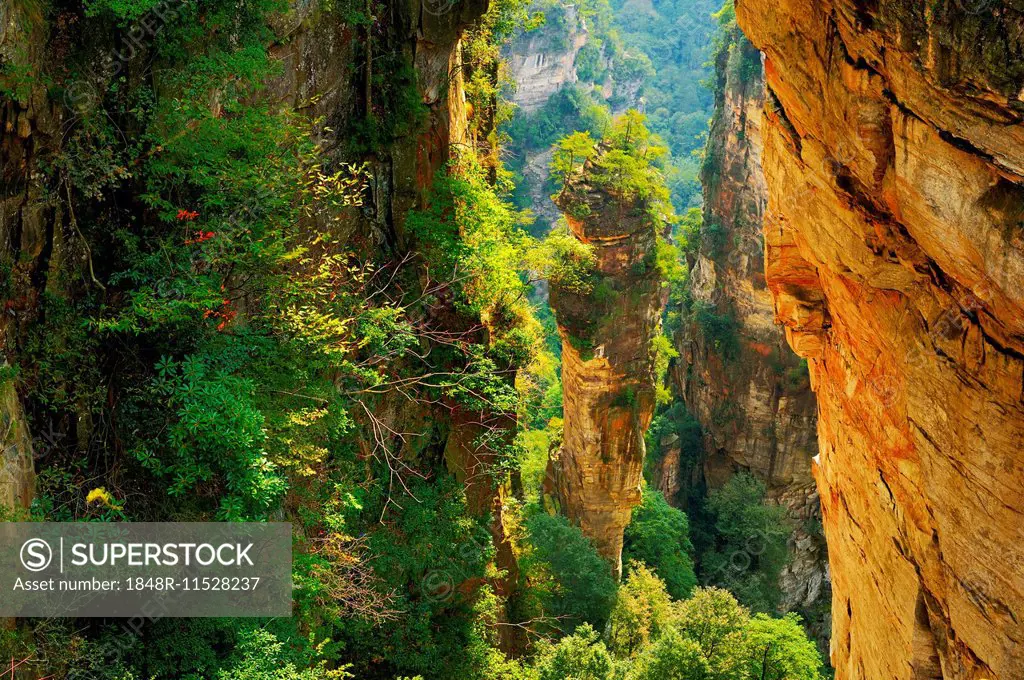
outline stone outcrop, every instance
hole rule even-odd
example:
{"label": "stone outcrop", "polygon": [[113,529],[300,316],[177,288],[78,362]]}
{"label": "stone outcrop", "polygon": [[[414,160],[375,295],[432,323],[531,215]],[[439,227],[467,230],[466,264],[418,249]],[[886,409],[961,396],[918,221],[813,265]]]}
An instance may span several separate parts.
{"label": "stone outcrop", "polygon": [[692,321],[684,325],[678,341],[682,359],[676,376],[680,393],[704,428],[708,453],[704,472],[710,486],[718,487],[737,470],[753,471],[772,489],[811,484],[810,460],[816,453],[814,399],[799,360],[785,344],[784,333],[775,323],[771,294],[765,282],[761,227],[767,193],[762,175],[760,117],[764,97],[759,52],[738,35],[731,50],[723,49],[719,57],[716,105],[702,177],[704,188],[704,220],[700,246],[691,269]]}
{"label": "stone outcrop", "polygon": [[531,112],[543,106],[549,98],[564,86],[578,81],[575,65],[576,56],[587,41],[589,36],[585,23],[579,16],[575,5],[566,5],[560,21],[553,26],[543,26],[537,30],[521,34],[513,44],[506,57],[512,80],[517,84],[510,100],[523,111]]}
{"label": "stone outcrop", "polygon": [[[711,126],[703,171],[704,211],[701,244],[690,267],[691,311],[675,340],[681,358],[674,369],[675,389],[700,424],[704,435],[703,480],[710,489],[719,488],[738,471],[749,472],[765,483],[770,501],[784,505],[794,530],[789,541],[790,563],[780,576],[781,611],[799,610],[810,620],[812,611],[828,609],[827,562],[823,540],[807,531],[819,525],[820,511],[811,471],[811,459],[817,454],[815,402],[805,368],[786,343],[783,330],[775,324],[772,296],[765,282],[762,227],[767,191],[761,169],[761,111],[765,100],[760,53],[733,26],[716,59],[716,110]],[[827,621],[822,623],[821,646],[827,646]],[[673,451],[666,451],[661,467],[671,466]]]}
{"label": "stone outcrop", "polygon": [[[644,200],[620,200],[602,188],[592,187],[586,182],[592,165],[589,161],[582,179],[571,184],[558,198],[574,237],[593,247],[597,261],[593,287],[586,294],[550,285],[550,298],[562,340],[562,372],[564,425],[562,446],[549,464],[548,488],[556,497],[563,513],[582,528],[612,565],[616,575],[620,575],[623,532],[629,522],[632,508],[639,504],[645,451],[644,434],[652,419],[655,402],[655,382],[652,340],[660,332],[661,314],[665,302],[659,273],[653,265],[657,234],[657,219],[652,217]],[[572,217],[585,204],[587,217]]]}
{"label": "stone outcrop", "polygon": [[[516,85],[510,95],[510,101],[526,115],[543,107],[549,99],[564,87],[579,82],[575,64],[578,53],[583,48],[590,36],[584,21],[578,14],[575,6],[568,5],[558,21],[518,35],[504,54],[510,77]],[[529,144],[523,144],[522,182],[530,195],[530,207],[538,219],[535,230],[541,233],[557,222],[560,212],[551,199],[548,184],[552,154],[550,149],[535,149]]]}
{"label": "stone outcrop", "polygon": [[1017,2],[929,2],[909,0],[740,0],[736,10],[741,27],[766,56],[767,102],[762,123],[763,165],[770,195],[765,222],[766,279],[791,346],[808,361],[819,406],[819,454],[815,474],[821,497],[833,586],[832,662],[840,680],[1024,678],[1024,496],[1019,492],[1024,478],[1024,231],[1024,131],[1021,96],[1024,79],[1024,20]]}
{"label": "stone outcrop", "polygon": [[0,454],[0,518],[9,519],[12,515],[7,514],[13,510],[28,510],[34,495],[35,477],[32,441],[28,431],[28,426],[12,382],[0,387],[0,425],[3,429],[0,444],[3,448]]}
{"label": "stone outcrop", "polygon": [[[552,97],[568,86],[577,86],[582,91],[593,93],[596,100],[617,101],[617,112],[639,106],[640,80],[617,82],[612,78],[613,62],[606,44],[602,48],[601,61],[606,71],[602,82],[598,83],[581,80],[576,68],[576,58],[589,41],[601,45],[603,36],[591,32],[587,21],[572,3],[557,7],[548,21],[538,28],[520,33],[503,53],[514,86],[508,98],[523,114],[529,115],[543,108]],[[543,236],[559,219],[560,211],[551,199],[550,176],[551,148],[536,148],[534,140],[517,140],[522,146],[521,184],[529,198],[529,206],[537,219],[531,230],[536,236]]]}

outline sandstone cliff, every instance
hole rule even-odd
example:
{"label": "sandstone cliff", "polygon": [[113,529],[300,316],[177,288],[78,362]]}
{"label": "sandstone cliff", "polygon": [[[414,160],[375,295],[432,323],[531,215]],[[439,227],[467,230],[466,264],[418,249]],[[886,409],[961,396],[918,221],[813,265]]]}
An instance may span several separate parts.
{"label": "sandstone cliff", "polygon": [[586,43],[589,36],[585,22],[579,16],[575,5],[566,5],[559,14],[559,20],[552,25],[546,24],[537,30],[520,35],[508,50],[507,59],[511,77],[516,85],[511,101],[524,112],[531,112],[543,106],[551,96],[564,86],[578,81],[575,63],[579,51]]}
{"label": "sandstone cliff", "polygon": [[[822,539],[807,532],[821,518],[810,461],[817,454],[815,402],[803,364],[786,345],[783,330],[774,323],[773,303],[764,276],[762,222],[767,193],[761,169],[762,150],[760,120],[765,95],[760,53],[732,26],[716,59],[716,104],[703,171],[704,213],[700,245],[690,269],[691,310],[675,340],[681,358],[674,371],[675,389],[700,424],[705,438],[701,473],[708,488],[720,488],[736,471],[748,471],[766,484],[769,501],[785,505],[794,530],[789,541],[790,561],[780,578],[782,611],[826,609],[828,597],[826,553]],[[680,451],[667,451],[660,475],[679,475],[671,470],[674,455],[677,467]],[[828,637],[827,623],[813,622],[823,646]]]}
{"label": "sandstone cliff", "polygon": [[[518,108],[516,116],[525,116],[543,108],[562,88],[579,82],[576,66],[577,55],[591,37],[585,22],[580,16],[573,4],[560,8],[556,19],[534,30],[520,33],[505,52],[505,59],[515,86],[509,100]],[[544,230],[556,223],[561,214],[550,198],[549,176],[552,153],[550,148],[534,148],[534,140],[520,139],[522,183],[529,197],[530,208],[539,219],[537,229]]]}
{"label": "sandstone cliff", "polygon": [[741,0],[736,9],[743,31],[766,55],[767,100],[762,125],[763,163],[770,196],[765,221],[767,281],[791,346],[808,361],[819,405],[819,460],[814,470],[821,496],[833,581],[832,663],[841,679],[964,678],[1024,678],[1024,585],[1022,528],[1024,464],[1024,238],[1024,129],[1020,96],[1024,78],[1024,19],[1016,2],[985,2]]}
{"label": "sandstone cliff", "polygon": [[560,194],[557,201],[566,214],[573,236],[594,248],[597,263],[592,288],[585,294],[551,284],[550,298],[562,340],[562,370],[564,425],[562,446],[550,463],[549,485],[565,514],[579,525],[613,566],[614,574],[620,575],[623,531],[630,521],[632,508],[640,503],[642,471],[645,452],[644,435],[652,419],[655,402],[653,339],[660,331],[664,302],[660,275],[653,264],[658,224],[645,200],[616,198],[609,190],[588,184],[594,164],[589,161],[582,177]]}

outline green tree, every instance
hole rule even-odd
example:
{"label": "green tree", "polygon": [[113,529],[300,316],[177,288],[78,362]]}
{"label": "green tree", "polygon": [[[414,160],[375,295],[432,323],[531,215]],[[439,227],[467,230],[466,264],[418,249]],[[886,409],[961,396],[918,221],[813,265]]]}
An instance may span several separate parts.
{"label": "green tree", "polygon": [[708,680],[742,680],[744,667],[745,630],[750,618],[748,610],[740,605],[730,593],[718,588],[698,588],[691,598],[676,605],[676,628],[683,637],[692,641],[699,647],[709,669]]}
{"label": "green tree", "polygon": [[676,629],[670,629],[652,645],[644,650],[643,654],[636,659],[631,670],[627,676],[627,680],[705,680],[713,675],[702,649],[694,640],[684,637]]}
{"label": "green tree", "polygon": [[595,141],[588,132],[575,132],[559,141],[552,158],[551,171],[560,181],[563,186],[570,183],[581,169],[586,161],[593,157],[595,150]]}
{"label": "green tree", "polygon": [[626,561],[637,560],[649,566],[665,583],[669,594],[676,599],[686,598],[697,582],[691,555],[693,549],[689,536],[689,524],[686,514],[668,504],[660,492],[648,488],[644,491],[641,505],[633,510],[631,522],[625,530],[623,557]]}
{"label": "green tree", "polygon": [[757,611],[773,611],[779,599],[778,577],[788,558],[786,545],[790,530],[787,524],[784,507],[765,503],[766,488],[761,481],[746,473],[736,475],[721,488],[711,492],[706,502],[706,509],[711,519],[715,537],[713,545],[703,553],[701,563],[702,576],[706,582],[724,587],[733,592],[740,601]]}
{"label": "green tree", "polygon": [[612,658],[598,634],[589,624],[583,624],[571,635],[564,638],[555,646],[545,642],[539,646],[537,667],[539,680],[611,680],[614,667]]}
{"label": "green tree", "polygon": [[822,660],[814,642],[808,639],[797,615],[791,613],[781,618],[773,618],[764,614],[756,614],[748,625],[746,646],[747,676],[752,680],[818,680],[821,676]]}
{"label": "green tree", "polygon": [[662,580],[642,564],[634,562],[629,565],[627,578],[618,590],[615,605],[611,613],[606,630],[606,636],[610,648],[617,656],[632,656],[659,637],[668,624],[671,616],[671,599]]}
{"label": "green tree", "polygon": [[644,157],[651,146],[653,136],[646,124],[647,117],[635,109],[629,109],[616,120],[609,138],[611,145],[615,148]]}
{"label": "green tree", "polygon": [[603,627],[615,602],[616,586],[609,564],[597,552],[590,540],[564,517],[539,513],[527,520],[526,525],[532,550],[522,558],[522,570],[532,581],[544,615],[564,618],[559,625],[567,631],[585,622],[599,628]]}

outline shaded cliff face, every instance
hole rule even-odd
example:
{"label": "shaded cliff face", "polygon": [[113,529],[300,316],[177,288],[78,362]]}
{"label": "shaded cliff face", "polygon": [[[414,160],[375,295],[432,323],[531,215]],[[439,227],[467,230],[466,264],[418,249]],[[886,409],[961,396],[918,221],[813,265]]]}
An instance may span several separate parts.
{"label": "shaded cliff face", "polygon": [[[269,49],[282,68],[267,84],[266,97],[325,122],[316,133],[327,138],[328,163],[348,158],[347,140],[329,137],[378,109],[381,86],[369,87],[375,63],[393,64],[397,60],[412,67],[414,90],[425,110],[423,125],[380,146],[367,160],[373,173],[369,195],[361,213],[348,215],[344,225],[349,243],[367,258],[384,257],[409,247],[403,224],[410,209],[423,206],[435,177],[450,158],[452,145],[470,145],[460,41],[465,30],[486,12],[485,1],[436,2],[387,3],[371,27],[353,25],[315,3],[293,5],[289,12],[270,18],[275,35],[289,37]],[[128,49],[112,35],[79,45],[67,35],[82,18],[61,13],[54,21],[37,3],[5,2],[0,10],[0,256],[4,269],[4,313],[0,325],[4,371],[18,362],[26,328],[37,320],[43,293],[75,301],[90,291],[90,254],[66,206],[73,196],[49,168],[62,146],[61,129],[72,130],[83,112],[102,103],[99,96],[116,77],[133,77],[151,55],[148,42],[161,32],[165,18],[177,16],[171,1],[138,19],[144,29]],[[459,406],[443,405],[434,408],[396,396],[382,401],[377,417],[394,432],[427,432],[438,451],[425,453],[430,458],[442,450],[451,470],[466,482],[471,512],[494,517],[493,532],[501,566],[515,579],[514,564],[501,522],[501,491],[483,470],[494,454],[472,445],[482,421],[491,416],[514,430],[504,415],[465,413]],[[35,477],[29,421],[24,412],[32,412],[33,389],[5,376],[0,391],[0,426],[4,428],[0,478],[0,515],[10,508],[29,508]],[[82,414],[58,426],[61,435],[41,448],[87,447],[90,437],[90,404],[82,404]],[[68,49],[95,67],[88,77],[73,78],[55,62]],[[479,327],[478,320],[430,319],[455,333]],[[402,436],[390,443],[398,456],[417,459],[423,445],[408,446]],[[91,207],[89,200],[75,195],[75,210],[83,213]],[[372,440],[362,449],[367,457],[374,455]]]}
{"label": "shaded cliff face", "polygon": [[[681,358],[674,371],[677,392],[700,423],[705,437],[704,480],[709,488],[720,488],[736,471],[748,471],[766,484],[769,500],[785,505],[794,529],[789,542],[790,562],[781,575],[781,610],[809,609],[828,597],[826,553],[822,542],[806,530],[821,517],[811,472],[811,459],[817,454],[815,402],[804,367],[786,343],[782,329],[775,323],[772,299],[764,278],[762,223],[767,194],[761,167],[762,148],[760,123],[765,94],[760,53],[734,28],[728,44],[717,56],[716,112],[712,121],[703,175],[704,211],[701,244],[691,268],[690,286],[692,305],[690,316],[675,339]],[[679,452],[669,450],[661,468],[678,466]],[[662,468],[657,479],[677,479],[680,471]],[[665,482],[663,491],[678,491],[682,484]],[[821,644],[829,637],[825,627]]]}
{"label": "shaded cliff face", "polygon": [[808,362],[819,405],[820,457],[814,472],[820,489],[833,578],[833,663],[840,678],[1022,678],[1024,547],[1020,536],[1024,466],[1024,408],[1021,403],[1024,372],[1024,129],[1020,96],[1024,78],[1024,24],[1019,6],[998,2],[806,2],[743,0],[736,9],[742,29],[766,54],[768,96],[763,125],[765,173],[770,194],[765,224],[767,281],[790,343]]}
{"label": "shaded cliff face", "polygon": [[[104,420],[114,422],[125,393],[117,375],[106,375],[110,362],[99,356],[105,397],[81,405],[79,413],[51,412],[40,406],[39,388],[23,376],[32,369],[24,335],[40,316],[44,292],[72,302],[94,295],[115,301],[125,292],[109,282],[109,264],[96,259],[99,275],[111,290],[98,291],[85,238],[69,212],[72,204],[95,249],[104,243],[89,231],[88,218],[105,197],[87,194],[54,175],[52,161],[85,111],[99,110],[109,83],[125,78],[127,90],[141,74],[159,84],[164,69],[152,46],[179,4],[172,0],[157,6],[164,14],[147,13],[121,33],[98,20],[89,38],[73,35],[88,19],[50,9],[46,2],[0,2],[0,277],[4,307],[0,322],[0,418],[3,452],[0,458],[0,519],[10,519],[10,509],[27,509],[32,501],[35,474],[30,430],[57,433],[35,448],[41,472],[60,468],[61,460],[53,451],[83,454],[101,449],[105,461],[124,453],[117,444],[92,436],[92,414],[106,410]],[[276,38],[269,55],[280,65],[259,95],[325,123],[314,134],[324,140],[323,168],[336,168],[339,161],[367,163],[372,177],[364,202],[339,220],[304,225],[337,235],[344,248],[371,262],[399,261],[415,247],[405,229],[406,214],[426,204],[435,178],[451,157],[453,145],[473,148],[463,80],[462,35],[487,10],[486,0],[375,2],[371,25],[347,20],[339,5],[335,11],[321,3],[294,3],[289,12],[267,18]],[[490,583],[503,596],[516,579],[515,561],[503,524],[503,492],[493,468],[494,452],[476,442],[484,426],[514,432],[514,415],[474,412],[461,405],[414,399],[394,393],[373,400],[373,424],[353,413],[366,434],[353,442],[367,462],[386,455],[407,465],[430,465],[442,459],[465,486],[468,511],[476,517],[489,516],[499,573]],[[487,344],[479,320],[455,314],[445,302],[419,313],[418,322],[454,337]],[[391,125],[367,153],[342,133],[359,125]],[[73,76],[59,63],[66,49],[89,67],[89,78]],[[388,121],[396,92],[413,100],[402,109],[411,120]],[[417,258],[401,271],[413,284],[429,279]],[[501,627],[498,634],[506,648],[513,644],[513,627]],[[471,598],[480,583],[452,583]],[[8,363],[21,365],[24,375],[14,380]],[[122,199],[139,188],[126,180]],[[137,207],[138,225],[153,217]],[[478,110],[475,121],[480,129],[487,112]],[[140,239],[150,234],[139,226]]]}
{"label": "shaded cliff face", "polygon": [[564,15],[559,23],[552,27],[546,25],[518,37],[508,51],[507,59],[512,79],[516,85],[511,102],[526,112],[531,112],[543,106],[551,96],[564,86],[578,81],[575,63],[579,51],[587,42],[589,35],[583,21],[578,16],[575,5],[564,7]]}
{"label": "shaded cliff face", "polygon": [[659,272],[652,266],[657,237],[655,225],[644,201],[617,199],[604,190],[588,187],[585,177],[561,194],[557,203],[568,212],[577,214],[579,204],[587,205],[588,215],[582,218],[566,217],[574,237],[594,248],[597,263],[593,289],[585,295],[551,285],[550,298],[562,340],[562,372],[564,425],[562,446],[549,464],[549,483],[564,513],[594,541],[600,553],[611,561],[615,575],[620,575],[623,531],[629,523],[632,509],[641,502],[641,483],[645,450],[644,434],[652,419],[655,402],[655,374],[652,341],[659,332],[664,301]]}
{"label": "shaded cliff face", "polygon": [[[99,93],[116,77],[131,74],[148,55],[146,39],[159,35],[164,19],[176,16],[172,1],[141,17],[133,29],[143,26],[147,32],[128,49],[115,42],[76,47],[68,43],[69,23],[81,18],[61,14],[54,23],[35,3],[6,2],[0,10],[0,95],[0,253],[5,264],[5,314],[0,324],[4,352],[13,360],[20,330],[35,318],[40,295],[45,292],[72,298],[83,292],[70,282],[82,275],[87,254],[69,219],[62,188],[46,167],[61,150],[60,126],[72,127],[82,110],[96,105]],[[422,205],[435,176],[449,159],[451,145],[468,143],[467,120],[460,47],[463,31],[486,11],[486,1],[442,2],[391,3],[372,29],[415,69],[415,88],[428,112],[424,126],[413,134],[398,138],[372,160],[374,186],[365,219],[354,225],[353,240],[371,245],[403,243],[403,222],[408,209]],[[290,38],[271,48],[272,57],[283,65],[280,74],[268,82],[268,97],[322,118],[334,129],[366,115],[366,109],[373,107],[373,93],[363,84],[375,74],[365,66],[363,29],[353,27],[315,4],[297,4],[273,21],[275,33]],[[95,59],[95,73],[73,79],[54,60],[75,47]],[[5,425],[23,418],[12,388],[5,385],[0,407]],[[326,145],[335,156],[343,156],[343,139]],[[18,488],[29,488],[29,479],[19,472]],[[47,78],[55,79],[53,92],[47,92]],[[141,23],[156,20],[155,28]]]}
{"label": "shaded cliff face", "polygon": [[[679,343],[684,361],[678,376],[680,390],[690,408],[699,418],[709,439],[705,474],[710,486],[718,487],[737,469],[751,470],[773,488],[811,484],[810,459],[816,454],[814,400],[798,359],[785,345],[782,329],[775,325],[771,295],[765,282],[761,226],[767,194],[762,174],[760,116],[764,96],[758,51],[742,38],[720,57],[716,114],[712,122],[703,177],[705,205],[701,242],[690,280],[695,319],[684,327]],[[709,314],[730,319],[722,325],[708,322]]]}
{"label": "shaded cliff face", "polygon": [[[37,168],[40,160],[48,157],[57,141],[57,133],[61,118],[59,107],[48,99],[45,87],[20,80],[17,84],[6,78],[1,82],[0,95],[0,252],[2,256],[5,306],[0,322],[1,369],[11,373],[12,350],[21,324],[33,316],[41,291],[59,292],[62,278],[56,274],[64,262],[67,275],[77,269],[81,249],[69,243],[62,225],[62,212],[56,201],[47,197],[46,183]],[[0,463],[0,517],[13,510],[27,510],[34,496],[35,480],[32,440],[28,423],[13,380],[7,375],[0,386],[0,425],[3,429]],[[21,74],[39,74],[45,62],[46,26],[42,15],[24,3],[12,2],[0,7],[0,63],[17,63]]]}

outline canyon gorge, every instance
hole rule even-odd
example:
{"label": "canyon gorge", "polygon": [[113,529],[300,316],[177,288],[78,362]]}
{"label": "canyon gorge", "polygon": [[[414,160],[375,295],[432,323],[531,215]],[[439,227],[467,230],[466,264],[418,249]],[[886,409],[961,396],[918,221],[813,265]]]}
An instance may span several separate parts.
{"label": "canyon gorge", "polygon": [[[748,0],[674,2],[459,0],[4,0],[0,8],[0,442],[0,521],[290,521],[294,532],[295,615],[283,621],[152,620],[129,636],[101,621],[0,618],[0,678],[19,678],[310,680],[323,677],[513,680],[821,680],[826,657],[838,680],[1024,680],[1024,103],[1024,8],[1018,0]],[[708,611],[727,632],[707,642]]]}
{"label": "canyon gorge", "polygon": [[[764,279],[764,244],[762,229],[767,192],[762,171],[761,111],[765,102],[760,53],[737,30],[729,47],[718,52],[715,115],[711,123],[702,180],[704,195],[702,239],[690,265],[690,288],[694,311],[673,338],[681,357],[672,375],[675,390],[704,429],[704,450],[699,465],[703,483],[711,489],[722,487],[736,471],[746,471],[764,482],[769,500],[786,508],[792,529],[788,542],[790,560],[779,579],[782,611],[801,610],[822,646],[827,649],[828,574],[826,549],[819,530],[820,506],[811,473],[811,461],[817,453],[815,401],[804,366],[786,345],[783,330],[776,325],[772,297]],[[662,460],[661,474],[676,478],[683,464],[676,450]],[[666,489],[667,498],[683,490]]]}

